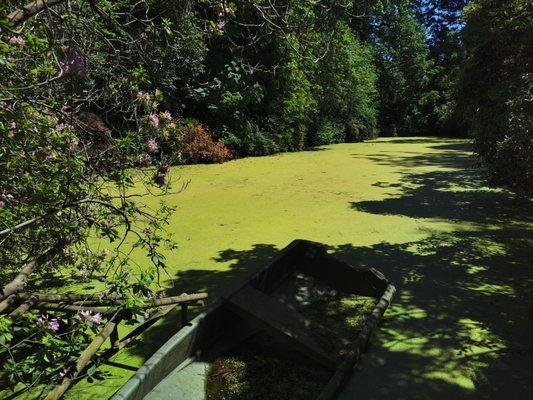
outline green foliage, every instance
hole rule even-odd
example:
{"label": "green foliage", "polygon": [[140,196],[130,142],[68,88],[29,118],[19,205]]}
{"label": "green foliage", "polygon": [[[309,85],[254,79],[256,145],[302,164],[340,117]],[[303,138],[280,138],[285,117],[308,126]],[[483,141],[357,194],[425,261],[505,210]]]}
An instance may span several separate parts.
{"label": "green foliage", "polygon": [[[343,133],[336,134],[334,141],[360,140],[374,136],[377,130],[376,73],[370,46],[361,42],[349,28],[351,2],[333,2],[325,8],[311,2],[299,1],[259,6],[237,1],[224,28],[211,43],[206,61],[206,72],[213,76],[211,85],[195,88],[195,97],[199,120],[205,117],[206,108],[212,114],[208,123],[238,155],[257,155],[280,151],[293,151],[324,142],[318,131],[328,125],[342,126]],[[220,67],[221,62],[227,62],[228,58],[237,60]],[[286,10],[286,20],[279,13],[280,9]],[[270,24],[263,23],[265,18],[272,19]]]}
{"label": "green foliage", "polygon": [[343,124],[328,121],[324,121],[319,127],[316,132],[315,136],[314,141],[316,145],[324,145],[336,143],[343,143],[346,138],[346,132]]}
{"label": "green foliage", "polygon": [[[361,43],[350,30],[344,22],[338,21],[329,50],[321,62],[317,76],[321,91],[319,99],[320,105],[320,115],[322,119],[338,121],[332,125],[343,126],[344,134],[336,134],[333,142],[356,141],[375,137],[377,127],[376,82],[376,72],[373,62],[373,54],[369,46]],[[324,122],[332,126],[328,121]]]}
{"label": "green foliage", "polygon": [[429,51],[424,29],[417,21],[412,10],[407,2],[399,1],[386,9],[380,19],[375,34],[379,78],[380,114],[379,119],[382,133],[386,135],[406,135],[427,134],[430,123],[439,94],[430,88],[430,83],[435,73],[434,65],[429,56]]}
{"label": "green foliage", "polygon": [[476,150],[488,166],[490,175],[494,182],[506,184],[515,188],[530,191],[533,187],[533,146],[531,136],[532,117],[531,94],[533,87],[533,77],[530,66],[531,58],[531,28],[533,21],[531,10],[531,2],[524,0],[515,0],[504,2],[487,0],[485,1],[471,1],[466,10],[466,26],[462,35],[466,53],[466,59],[462,67],[458,91],[458,100],[470,123],[475,142]]}
{"label": "green foliage", "polygon": [[222,141],[234,151],[243,156],[268,154],[268,141],[260,131],[254,116],[256,108],[261,102],[264,96],[261,85],[253,81],[235,61],[231,61],[229,64],[225,65],[208,89],[200,88],[195,90],[196,95],[207,103],[207,108],[211,115],[211,125],[219,130]]}
{"label": "green foliage", "polygon": [[[126,191],[139,179],[163,194],[168,187],[164,178],[154,182],[151,169],[143,178],[130,168],[142,160],[145,165],[165,165],[170,161],[163,151],[165,138],[177,128],[173,117],[158,106],[163,99],[163,93],[152,85],[150,93],[139,91],[139,85],[145,85],[153,69],[144,57],[154,49],[125,45],[135,30],[150,30],[160,36],[167,34],[168,27],[135,18],[134,2],[117,2],[99,2],[99,11],[111,16],[108,20],[83,1],[58,5],[50,15],[38,14],[16,31],[3,19],[0,51],[5,62],[0,70],[0,80],[7,83],[0,88],[0,262],[0,300],[2,305],[0,325],[0,382],[3,389],[14,391],[26,387],[33,390],[42,390],[73,373],[73,362],[111,315],[87,315],[58,311],[40,316],[15,309],[22,300],[12,296],[7,300],[4,292],[24,266],[48,253],[50,260],[34,269],[16,289],[17,292],[50,292],[56,287],[90,282],[107,294],[118,294],[125,300],[114,305],[115,310],[134,322],[141,313],[141,307],[149,298],[147,289],[158,285],[157,280],[147,278],[147,273],[155,276],[166,267],[163,249],[176,246],[164,229],[173,209],[162,204],[159,209],[148,209],[135,199],[127,196]],[[129,256],[133,250],[146,254],[145,272],[138,274]],[[95,241],[114,250],[97,248]]]}

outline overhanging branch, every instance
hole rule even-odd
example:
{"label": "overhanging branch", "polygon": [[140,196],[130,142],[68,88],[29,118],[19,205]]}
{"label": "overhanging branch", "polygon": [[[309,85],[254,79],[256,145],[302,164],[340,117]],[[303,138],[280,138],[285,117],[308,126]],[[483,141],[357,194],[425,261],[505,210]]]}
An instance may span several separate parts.
{"label": "overhanging branch", "polygon": [[27,4],[20,9],[14,11],[10,13],[7,17],[8,21],[15,25],[18,25],[24,22],[28,19],[44,10],[49,7],[54,6],[61,3],[66,2],[66,0],[36,0]]}

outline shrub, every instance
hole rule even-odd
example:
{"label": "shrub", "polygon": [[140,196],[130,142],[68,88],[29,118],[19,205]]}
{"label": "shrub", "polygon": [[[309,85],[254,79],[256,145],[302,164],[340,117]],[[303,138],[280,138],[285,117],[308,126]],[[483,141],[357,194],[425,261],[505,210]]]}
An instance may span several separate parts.
{"label": "shrub", "polygon": [[317,131],[313,140],[313,145],[324,145],[336,143],[341,143],[345,141],[346,137],[346,132],[344,126],[338,122],[324,121],[321,125]]}
{"label": "shrub", "polygon": [[184,162],[195,164],[200,163],[221,163],[229,160],[233,158],[232,152],[228,148],[223,142],[215,140],[211,132],[206,129],[203,125],[196,124],[194,125],[188,125],[184,127],[184,140],[186,144],[185,149],[181,152]]}
{"label": "shrub", "polygon": [[254,123],[250,121],[245,121],[238,130],[238,135],[231,132],[228,132],[226,128],[221,140],[226,145],[234,152],[242,156],[258,156],[270,154],[277,152],[279,148],[275,142],[268,136],[264,132],[260,131],[258,126]]}

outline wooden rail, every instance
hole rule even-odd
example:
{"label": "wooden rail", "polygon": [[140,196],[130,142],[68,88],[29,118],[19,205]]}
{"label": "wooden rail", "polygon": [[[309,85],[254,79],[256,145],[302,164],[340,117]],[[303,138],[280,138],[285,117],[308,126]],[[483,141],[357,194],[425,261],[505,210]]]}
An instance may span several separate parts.
{"label": "wooden rail", "polygon": [[[171,296],[154,298],[147,301],[141,308],[161,308],[121,339],[118,330],[119,325],[126,317],[129,311],[123,309],[119,303],[124,299],[119,296],[106,296],[100,293],[96,294],[49,294],[21,292],[17,293],[9,293],[10,301],[5,308],[11,317],[16,317],[22,313],[29,311],[38,312],[54,310],[69,313],[77,313],[83,310],[102,313],[108,317],[107,323],[103,327],[98,334],[79,356],[73,370],[69,371],[59,384],[46,396],[45,400],[59,400],[73,383],[79,380],[95,355],[109,338],[111,346],[100,355],[99,359],[108,360],[123,348],[134,341],[141,334],[172,311],[179,303],[180,307],[180,323],[178,330],[182,328],[188,324],[188,312],[190,304],[203,304],[204,300],[208,298],[208,293],[196,293],[190,294],[184,293],[178,296]],[[12,399],[26,391],[22,390],[13,395]],[[83,305],[84,302],[89,302],[90,306]]]}

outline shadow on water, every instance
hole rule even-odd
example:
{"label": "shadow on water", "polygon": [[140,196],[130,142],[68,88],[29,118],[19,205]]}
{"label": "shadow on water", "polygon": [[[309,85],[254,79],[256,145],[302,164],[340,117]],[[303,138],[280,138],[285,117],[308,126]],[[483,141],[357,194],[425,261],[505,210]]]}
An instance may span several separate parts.
{"label": "shadow on water", "polygon": [[474,158],[469,152],[465,151],[460,152],[451,150],[444,153],[432,153],[401,151],[382,151],[378,153],[368,155],[354,154],[352,156],[358,159],[367,159],[379,165],[394,167],[412,168],[423,167],[456,168],[470,168],[473,164]]}
{"label": "shadow on water", "polygon": [[[348,244],[334,248],[335,253],[349,262],[379,269],[397,285],[398,292],[393,305],[358,374],[354,375],[342,399],[352,398],[355,394],[366,399],[428,399],[465,398],[488,399],[500,398],[529,399],[533,394],[533,296],[532,237],[533,209],[530,201],[505,191],[483,188],[477,171],[468,168],[468,156],[464,153],[457,154],[445,153],[409,157],[392,157],[388,154],[370,155],[369,159],[380,164],[404,167],[439,165],[453,170],[404,173],[398,183],[377,182],[376,186],[396,188],[401,193],[378,201],[354,201],[349,204],[354,210],[379,215],[388,215],[445,220],[454,226],[453,232],[432,234],[423,240],[401,244],[382,243],[363,248]],[[445,150],[465,151],[469,148],[446,147]]]}
{"label": "shadow on water", "polygon": [[451,150],[455,151],[472,152],[472,145],[468,142],[461,142],[457,143],[440,144],[436,145],[430,146],[428,147],[432,149],[443,150]]}
{"label": "shadow on water", "polygon": [[[349,204],[354,210],[377,215],[391,215],[422,219],[447,220],[453,229],[443,233],[429,233],[424,239],[401,244],[382,242],[369,247],[358,247],[348,243],[330,248],[338,257],[353,265],[376,268],[384,273],[398,288],[393,304],[341,399],[359,398],[364,399],[528,399],[533,397],[533,281],[531,225],[533,221],[532,202],[501,190],[491,190],[483,187],[477,171],[469,169],[472,163],[468,146],[454,143],[435,146],[445,152],[438,154],[397,154],[385,152],[364,157],[374,162],[401,168],[437,166],[447,169],[427,172],[416,169],[407,169],[396,182],[377,182],[374,186],[395,188],[396,194],[379,201],[354,201]],[[176,294],[206,289],[213,300],[269,262],[278,250],[273,244],[256,244],[249,250],[225,249],[215,256],[217,261],[231,264],[226,271],[192,270],[180,272],[171,291]],[[145,336],[143,344],[130,351],[147,357],[173,333],[169,326],[178,323],[176,314]]]}
{"label": "shadow on water", "polygon": [[[180,271],[174,280],[172,287],[165,291],[170,295],[175,295],[205,291],[210,295],[207,304],[211,304],[225,294],[230,293],[249,277],[266,265],[280,251],[273,244],[254,244],[249,251],[239,251],[232,249],[227,249],[219,252],[214,258],[217,262],[224,263],[231,262],[228,270],[216,270],[194,269]],[[180,321],[178,311],[172,313],[160,324],[150,329],[149,334],[143,336],[142,340],[129,350],[132,354],[136,354],[147,358],[175,333]],[[202,307],[191,307],[190,318],[202,311]]]}
{"label": "shadow on water", "polygon": [[402,178],[400,182],[389,183],[385,182],[378,182],[373,185],[383,188],[393,188],[402,190],[399,196],[377,201],[358,201],[349,203],[354,210],[381,215],[400,215],[415,218],[435,218],[458,222],[466,222],[484,224],[504,224],[512,222],[521,223],[532,220],[531,203],[526,199],[518,197],[513,198],[508,192],[488,189],[479,189],[478,179],[473,177],[473,171],[438,171],[428,173],[410,174]]}
{"label": "shadow on water", "polygon": [[378,139],[367,141],[365,143],[370,143],[401,144],[433,144],[437,142],[441,143],[446,142],[452,143],[463,142],[466,140],[462,138],[447,138],[425,137],[398,137],[396,138],[391,138],[383,140],[384,139]]}

